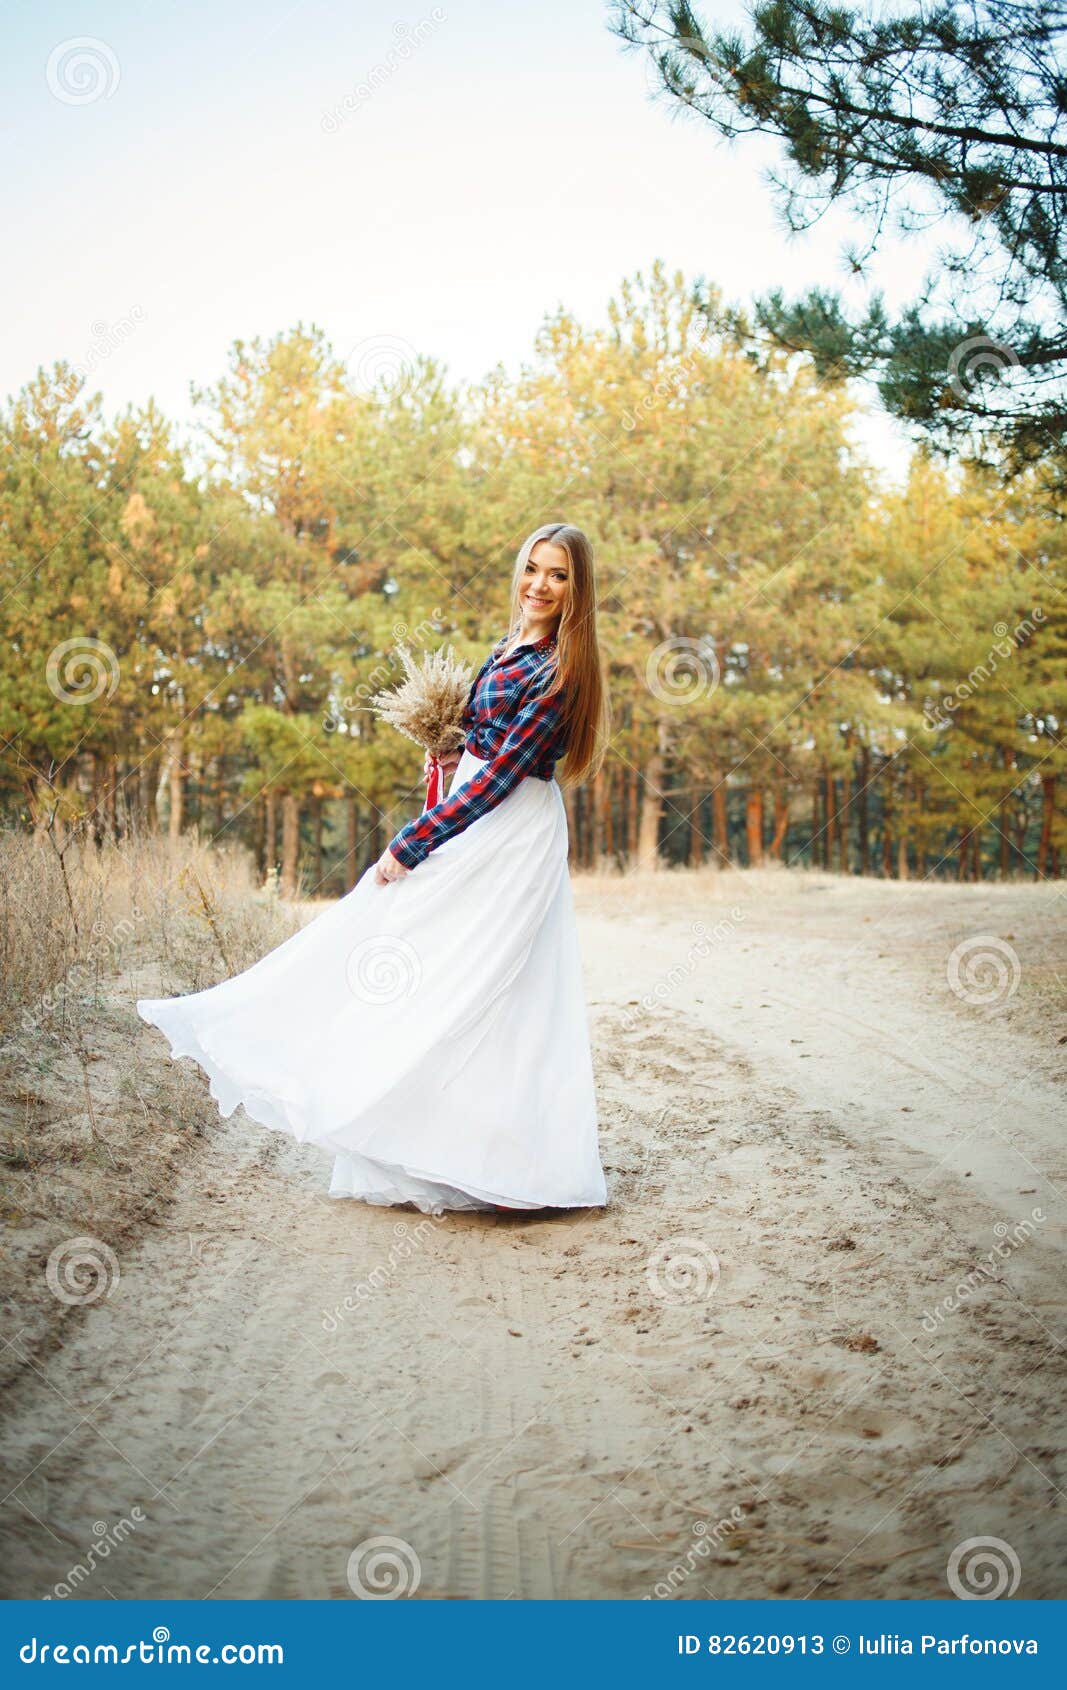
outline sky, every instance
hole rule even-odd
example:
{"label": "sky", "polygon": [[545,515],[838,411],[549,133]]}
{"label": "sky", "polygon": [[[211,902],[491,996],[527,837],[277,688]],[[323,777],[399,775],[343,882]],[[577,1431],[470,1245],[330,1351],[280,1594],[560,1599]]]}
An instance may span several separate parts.
{"label": "sky", "polygon": [[[855,227],[838,208],[802,237],[787,234],[765,175],[782,157],[769,137],[726,143],[704,123],[654,98],[646,60],[609,32],[606,0],[396,0],[394,5],[232,0],[84,0],[79,4],[3,0],[5,52],[0,81],[6,133],[3,205],[7,333],[0,344],[0,396],[9,395],[60,357],[87,367],[109,414],[153,396],[165,414],[187,424],[195,414],[189,386],[217,380],[232,342],[315,323],[362,377],[388,371],[417,352],[438,358],[454,380],[478,380],[498,363],[517,373],[544,319],[562,306],[595,328],[624,277],[647,273],[656,258],[693,280],[703,275],[739,304],[778,284],[789,294],[815,284],[838,288],[857,307],[865,296],[845,274],[841,247]],[[890,244],[874,275],[891,308],[914,293],[933,254],[917,240]],[[909,450],[905,434],[877,408],[853,437],[890,479],[900,479]],[[738,0],[702,0],[697,13],[716,23],[745,21]]]}

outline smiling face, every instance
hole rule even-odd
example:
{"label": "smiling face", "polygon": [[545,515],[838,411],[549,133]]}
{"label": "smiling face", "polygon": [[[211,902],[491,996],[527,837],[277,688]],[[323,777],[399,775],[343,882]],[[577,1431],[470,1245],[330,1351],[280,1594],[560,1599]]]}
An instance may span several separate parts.
{"label": "smiling face", "polygon": [[519,586],[524,629],[532,638],[541,638],[556,627],[570,590],[570,560],[566,549],[546,540],[540,540],[533,546]]}

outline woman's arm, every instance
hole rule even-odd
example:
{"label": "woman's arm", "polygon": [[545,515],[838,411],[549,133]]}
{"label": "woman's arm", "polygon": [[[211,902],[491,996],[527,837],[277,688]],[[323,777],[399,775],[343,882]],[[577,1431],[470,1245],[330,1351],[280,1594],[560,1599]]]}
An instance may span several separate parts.
{"label": "woman's arm", "polygon": [[558,694],[546,699],[539,691],[528,691],[499,751],[455,793],[399,830],[387,849],[406,867],[413,868],[441,842],[466,828],[478,816],[495,807],[541,759],[562,731],[562,697]]}

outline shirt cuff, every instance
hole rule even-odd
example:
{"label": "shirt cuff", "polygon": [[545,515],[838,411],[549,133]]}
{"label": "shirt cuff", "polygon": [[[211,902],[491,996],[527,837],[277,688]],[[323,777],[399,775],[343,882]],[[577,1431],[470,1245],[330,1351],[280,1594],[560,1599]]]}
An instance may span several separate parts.
{"label": "shirt cuff", "polygon": [[409,868],[413,868],[423,861],[425,853],[420,853],[417,847],[411,844],[403,838],[402,833],[398,833],[392,840],[387,848],[403,865]]}

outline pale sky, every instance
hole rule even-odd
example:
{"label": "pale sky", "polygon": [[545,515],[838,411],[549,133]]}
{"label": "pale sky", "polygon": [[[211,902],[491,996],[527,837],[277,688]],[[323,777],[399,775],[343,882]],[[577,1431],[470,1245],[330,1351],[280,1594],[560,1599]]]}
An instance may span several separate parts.
{"label": "pale sky", "polygon": [[[153,396],[170,417],[191,419],[189,383],[215,380],[234,338],[268,337],[301,321],[322,326],[337,352],[371,373],[417,351],[440,358],[453,378],[478,379],[499,361],[516,372],[545,316],[563,304],[589,326],[600,324],[621,279],[662,259],[670,270],[712,278],[736,302],[781,283],[789,294],[815,283],[842,287],[855,305],[839,254],[850,223],[837,212],[806,237],[785,236],[763,173],[781,156],[775,143],[756,137],[729,146],[700,121],[653,102],[644,59],[609,34],[604,0],[447,0],[400,5],[389,15],[370,0],[331,5],[283,0],[85,0],[78,4],[7,0],[0,91],[8,127],[3,190],[8,330],[0,354],[0,393],[8,395],[57,358],[89,364],[108,413]],[[876,275],[891,308],[912,294],[932,253],[918,241],[890,248]],[[907,459],[902,431],[875,415],[856,438],[894,477]],[[743,15],[737,0],[707,0],[697,11],[720,22]]]}

